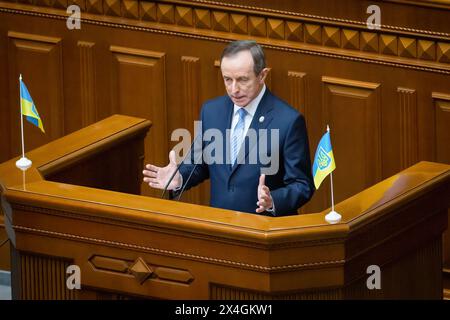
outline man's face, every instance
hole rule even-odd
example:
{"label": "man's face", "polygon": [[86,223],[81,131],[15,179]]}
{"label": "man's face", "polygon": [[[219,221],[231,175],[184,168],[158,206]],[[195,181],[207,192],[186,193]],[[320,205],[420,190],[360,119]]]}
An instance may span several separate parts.
{"label": "man's face", "polygon": [[221,62],[221,68],[226,90],[233,103],[241,107],[245,107],[258,95],[264,84],[264,80],[267,74],[268,69],[267,68],[261,71],[260,75],[255,75],[254,70],[254,63],[250,51],[246,50],[245,51],[241,51],[234,55],[229,57],[224,57]]}

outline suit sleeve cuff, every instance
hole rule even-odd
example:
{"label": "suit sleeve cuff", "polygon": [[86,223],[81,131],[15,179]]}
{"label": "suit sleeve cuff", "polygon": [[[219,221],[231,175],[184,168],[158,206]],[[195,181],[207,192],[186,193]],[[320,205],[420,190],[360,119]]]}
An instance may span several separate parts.
{"label": "suit sleeve cuff", "polygon": [[265,210],[268,212],[272,214],[275,214],[275,204],[273,199],[271,195],[270,195],[272,202],[272,208]]}

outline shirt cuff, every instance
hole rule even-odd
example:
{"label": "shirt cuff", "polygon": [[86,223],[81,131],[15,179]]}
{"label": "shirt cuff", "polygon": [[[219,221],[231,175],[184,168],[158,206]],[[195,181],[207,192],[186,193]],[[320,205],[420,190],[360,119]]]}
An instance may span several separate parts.
{"label": "shirt cuff", "polygon": [[183,185],[183,177],[180,172],[181,179],[181,183],[180,186],[173,189],[173,192],[177,192],[180,191]]}
{"label": "shirt cuff", "polygon": [[271,195],[270,195],[272,202],[272,208],[265,210],[270,213],[275,213],[275,204]]}

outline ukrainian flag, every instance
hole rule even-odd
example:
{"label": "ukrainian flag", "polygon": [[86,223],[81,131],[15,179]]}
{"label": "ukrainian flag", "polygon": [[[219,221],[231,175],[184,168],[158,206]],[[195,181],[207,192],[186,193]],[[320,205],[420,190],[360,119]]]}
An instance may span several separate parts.
{"label": "ukrainian flag", "polygon": [[20,79],[20,98],[21,112],[23,116],[25,116],[27,120],[33,124],[41,129],[41,131],[45,133],[45,132],[42,121],[40,117],[32,99],[25,84],[23,82],[21,78]]}
{"label": "ukrainian flag", "polygon": [[316,189],[318,189],[323,180],[336,168],[331,144],[329,131],[324,134],[324,135],[321,139],[318,145],[315,156],[313,166],[313,172],[314,182]]}

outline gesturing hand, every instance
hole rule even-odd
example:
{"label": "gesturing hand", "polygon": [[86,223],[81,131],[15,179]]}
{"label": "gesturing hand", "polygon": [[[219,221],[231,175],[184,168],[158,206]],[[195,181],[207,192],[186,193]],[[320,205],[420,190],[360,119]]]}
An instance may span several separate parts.
{"label": "gesturing hand", "polygon": [[[142,180],[150,185],[148,186],[159,189],[163,189],[173,173],[177,168],[175,152],[173,150],[169,152],[169,164],[165,167],[159,167],[149,164],[145,165],[147,170],[143,170],[144,178]],[[181,186],[181,176],[178,171],[166,190],[172,190],[176,188]]]}
{"label": "gesturing hand", "polygon": [[269,209],[272,209],[273,205],[272,197],[271,197],[269,188],[265,185],[265,174],[261,174],[259,179],[258,192],[258,201],[257,203],[258,207],[256,210],[257,213],[261,213]]}

